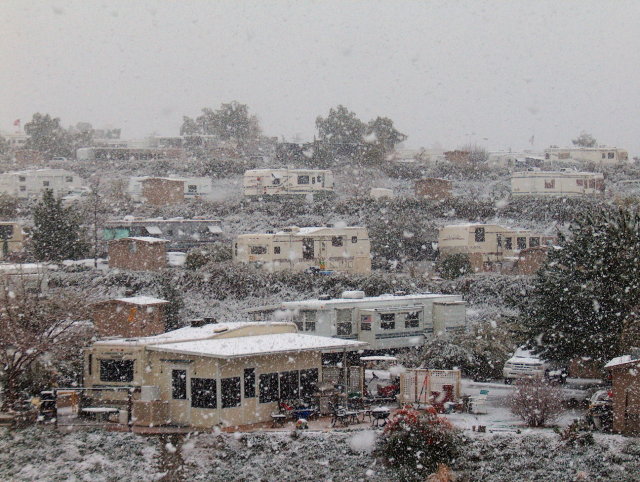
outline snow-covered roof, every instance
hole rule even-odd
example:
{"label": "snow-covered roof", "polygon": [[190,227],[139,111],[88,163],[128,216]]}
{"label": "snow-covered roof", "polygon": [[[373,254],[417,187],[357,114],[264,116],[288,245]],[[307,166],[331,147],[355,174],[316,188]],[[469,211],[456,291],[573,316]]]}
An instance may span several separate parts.
{"label": "snow-covered roof", "polygon": [[640,359],[635,358],[631,355],[625,355],[616,357],[609,361],[605,366],[605,368],[611,368],[630,363],[635,362],[640,364]]}
{"label": "snow-covered roof", "polygon": [[156,298],[148,296],[136,296],[134,297],[119,298],[115,300],[117,301],[132,304],[140,305],[161,304],[168,303],[168,301],[163,299]]}
{"label": "snow-covered roof", "polygon": [[179,354],[221,358],[231,358],[292,352],[313,351],[344,349],[356,350],[366,347],[367,343],[336,338],[294,333],[274,334],[213,339],[148,346],[149,350]]}
{"label": "snow-covered roof", "polygon": [[[139,346],[154,345],[166,343],[174,343],[186,341],[201,340],[212,338],[221,334],[240,329],[249,326],[264,326],[266,322],[234,322],[220,324],[216,323],[212,323],[197,327],[185,327],[158,335],[146,337],[128,338],[119,338],[102,340],[95,343],[95,345],[112,345]],[[276,325],[296,326],[289,322],[270,322],[271,325]]]}
{"label": "snow-covered roof", "polygon": [[388,305],[389,301],[395,302],[410,301],[419,302],[420,300],[435,299],[450,300],[454,298],[460,299],[460,295],[451,295],[432,293],[425,293],[421,294],[398,295],[388,294],[372,297],[354,298],[338,298],[326,300],[314,299],[284,302],[282,304],[285,308],[290,306],[293,307],[300,305],[307,307],[312,307],[318,309],[322,308],[326,306],[345,304],[366,304],[368,303]]}
{"label": "snow-covered roof", "polygon": [[169,240],[161,238],[157,238],[148,236],[135,236],[137,237],[133,237],[121,238],[121,240],[131,240],[144,242],[153,243],[167,243],[170,241]]}

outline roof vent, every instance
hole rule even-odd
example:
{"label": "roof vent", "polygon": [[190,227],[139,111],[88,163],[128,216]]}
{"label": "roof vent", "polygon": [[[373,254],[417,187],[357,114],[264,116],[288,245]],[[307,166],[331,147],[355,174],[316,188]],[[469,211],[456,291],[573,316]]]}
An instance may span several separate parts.
{"label": "roof vent", "polygon": [[344,291],[342,294],[342,298],[345,299],[362,299],[366,296],[364,291]]}
{"label": "roof vent", "polygon": [[214,317],[204,317],[204,323],[207,324],[215,324],[217,323],[217,319]]}
{"label": "roof vent", "polygon": [[190,326],[193,327],[201,327],[205,325],[206,323],[204,318],[196,318],[198,319],[194,319],[190,320]]}
{"label": "roof vent", "polygon": [[331,296],[327,294],[323,294],[323,295],[318,296],[318,300],[331,300],[332,298]]}
{"label": "roof vent", "polygon": [[228,326],[224,325],[220,325],[220,326],[215,327],[213,331],[215,333],[221,333],[229,330]]}
{"label": "roof vent", "polygon": [[407,295],[406,291],[395,291],[394,294],[394,296],[405,296]]}

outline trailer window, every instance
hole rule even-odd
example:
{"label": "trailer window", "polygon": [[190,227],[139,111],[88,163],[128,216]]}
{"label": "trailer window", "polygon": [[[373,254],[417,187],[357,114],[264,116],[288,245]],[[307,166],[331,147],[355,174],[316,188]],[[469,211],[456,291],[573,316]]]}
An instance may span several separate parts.
{"label": "trailer window", "polygon": [[300,185],[304,184],[305,185],[310,183],[310,180],[308,175],[299,175],[297,178],[297,183]]}
{"label": "trailer window", "polygon": [[277,246],[275,247],[274,248],[274,254],[280,254],[281,252],[281,247]]}
{"label": "trailer window", "polygon": [[512,238],[510,237],[506,237],[505,240],[505,249],[507,250],[511,250],[513,249],[512,242]]}
{"label": "trailer window", "polygon": [[418,328],[419,326],[419,312],[411,312],[406,314],[405,321],[405,328]]}
{"label": "trailer window", "polygon": [[195,408],[217,408],[217,385],[215,379],[197,378],[191,378],[191,406]]}
{"label": "trailer window", "polygon": [[259,255],[266,254],[267,252],[267,247],[265,246],[250,246],[250,254],[255,255]]}
{"label": "trailer window", "polygon": [[475,228],[475,242],[485,242],[485,228],[479,227],[480,228]]}
{"label": "trailer window", "polygon": [[174,399],[185,400],[187,397],[187,375],[186,370],[172,370],[172,398]]}
{"label": "trailer window", "polygon": [[244,398],[254,398],[256,394],[255,387],[255,368],[244,369]]}
{"label": "trailer window", "polygon": [[259,403],[268,403],[273,402],[278,400],[278,373],[269,373],[260,375],[259,380]]}
{"label": "trailer window", "polygon": [[274,178],[273,177],[272,184],[273,185],[280,185],[281,181],[280,178],[276,178],[278,177]]}
{"label": "trailer window", "polygon": [[241,406],[241,386],[240,377],[233,377],[231,378],[225,378],[221,380],[221,398],[222,408],[231,408]]}
{"label": "trailer window", "polygon": [[361,331],[371,331],[371,323],[372,319],[371,315],[362,315],[361,318],[361,322],[360,327]]}
{"label": "trailer window", "polygon": [[351,335],[353,330],[351,316],[351,310],[346,309],[342,309],[336,311],[337,331],[337,336],[344,336]]}
{"label": "trailer window", "polygon": [[100,380],[107,382],[129,382],[133,381],[134,375],[134,360],[100,360]]}
{"label": "trailer window", "polygon": [[352,236],[351,241],[354,244],[358,242],[358,237],[356,236]]}
{"label": "trailer window", "polygon": [[521,250],[526,249],[527,245],[526,241],[526,237],[517,237],[517,249]]}
{"label": "trailer window", "polygon": [[388,313],[386,314],[381,314],[380,317],[380,325],[381,329],[386,330],[395,329],[395,314],[393,313]]}
{"label": "trailer window", "polygon": [[577,186],[582,186],[584,185],[584,181],[581,179],[576,179],[576,182]]}
{"label": "trailer window", "polygon": [[193,193],[197,193],[197,185],[188,185],[188,193],[193,194]]}
{"label": "trailer window", "polygon": [[343,245],[343,237],[341,236],[333,236],[332,239],[332,246],[337,247],[342,247]]}
{"label": "trailer window", "polygon": [[529,241],[529,246],[530,248],[539,247],[540,245],[540,238],[538,237],[531,237]]}
{"label": "trailer window", "polygon": [[614,159],[615,155],[613,152],[609,152],[608,154],[608,158],[610,159]]}
{"label": "trailer window", "polygon": [[546,178],[544,182],[545,184],[545,188],[547,189],[551,189],[555,188],[555,179],[546,180]]}

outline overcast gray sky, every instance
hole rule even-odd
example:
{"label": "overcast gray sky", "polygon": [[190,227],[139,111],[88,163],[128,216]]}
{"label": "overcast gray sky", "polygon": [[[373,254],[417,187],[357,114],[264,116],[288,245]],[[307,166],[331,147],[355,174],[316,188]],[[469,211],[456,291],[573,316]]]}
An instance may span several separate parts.
{"label": "overcast gray sky", "polygon": [[590,132],[603,144],[629,148],[632,154],[640,154],[640,76],[640,1],[497,1],[447,2],[387,1],[372,2],[166,1],[48,1],[3,0],[0,4],[0,130],[11,131],[15,118],[27,122],[35,111],[59,116],[65,126],[81,121],[123,128],[124,137],[141,137],[148,134],[177,135],[183,115],[197,116],[201,108],[235,100],[247,104],[259,118],[266,135],[311,139],[315,132],[315,117],[342,103],[366,121],[379,115],[391,117],[398,128],[409,136],[408,147],[440,145],[451,148],[475,141],[491,149],[527,148],[533,134],[537,150],[552,144],[567,145],[582,129]]}

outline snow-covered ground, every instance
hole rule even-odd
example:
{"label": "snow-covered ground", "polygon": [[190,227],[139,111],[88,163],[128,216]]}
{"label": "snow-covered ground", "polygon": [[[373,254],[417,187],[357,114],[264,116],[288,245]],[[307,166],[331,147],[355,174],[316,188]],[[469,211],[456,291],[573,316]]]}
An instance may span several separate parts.
{"label": "snow-covered ground", "polygon": [[[22,481],[41,480],[75,480],[100,481],[161,480],[290,481],[342,480],[399,481],[398,475],[371,454],[381,431],[365,430],[281,432],[192,434],[185,437],[145,437],[124,433],[98,431],[61,433],[49,428],[31,428],[15,431],[0,429],[0,480]],[[589,480],[630,482],[640,480],[640,441],[620,436],[595,434],[595,445],[573,447],[567,445],[550,429],[520,433],[494,433],[480,434],[466,430],[463,455],[451,465],[460,481],[520,481],[524,480],[561,481]]]}

